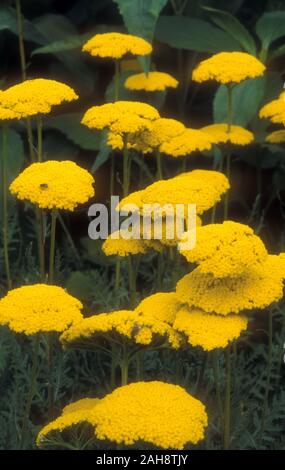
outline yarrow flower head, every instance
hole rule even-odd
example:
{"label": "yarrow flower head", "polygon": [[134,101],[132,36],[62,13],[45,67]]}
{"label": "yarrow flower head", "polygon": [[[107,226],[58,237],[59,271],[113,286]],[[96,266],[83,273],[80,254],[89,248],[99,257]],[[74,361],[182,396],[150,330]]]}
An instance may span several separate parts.
{"label": "yarrow flower head", "polygon": [[159,118],[159,112],[153,107],[145,103],[128,101],[116,101],[118,102],[103,104],[105,105],[91,107],[83,116],[82,123],[91,129],[97,129],[101,130],[105,128],[109,128],[113,132],[121,134],[137,133],[149,128],[151,122]]}
{"label": "yarrow flower head", "polygon": [[144,315],[136,311],[124,310],[107,313],[98,314],[84,319],[69,329],[59,338],[65,347],[72,347],[96,349],[101,338],[105,341],[109,338],[110,344],[113,340],[120,341],[119,337],[122,337],[134,343],[141,345],[148,345],[163,340],[167,340],[170,346],[176,349],[180,346],[180,336],[165,322],[149,315]]}
{"label": "yarrow flower head", "polygon": [[201,129],[201,131],[205,132],[210,138],[213,144],[223,144],[229,142],[234,145],[239,145],[243,146],[252,143],[254,139],[254,135],[249,131],[240,126],[235,125],[231,125],[229,129],[227,124],[214,124],[212,125],[206,126]]}
{"label": "yarrow flower head", "polygon": [[198,346],[206,351],[210,351],[219,348],[225,348],[228,344],[237,339],[241,336],[242,331],[246,330],[248,324],[248,320],[245,316],[239,315],[228,315],[225,317],[213,314],[207,313],[199,309],[183,307],[177,314],[173,327],[178,331],[186,336],[187,341],[190,345],[195,347]]}
{"label": "yarrow flower head", "polygon": [[210,137],[205,133],[200,130],[193,129],[187,128],[184,132],[161,144],[160,149],[161,152],[173,157],[181,157],[192,153],[196,151],[201,151],[210,150],[212,146],[212,142]]}
{"label": "yarrow flower head", "polygon": [[255,78],[264,74],[265,67],[256,57],[244,52],[222,52],[216,54],[209,58],[200,62],[193,72],[193,80],[197,82],[204,82],[209,80],[213,80],[219,83],[224,84],[239,83],[244,80],[250,78]]}
{"label": "yarrow flower head", "polygon": [[265,308],[275,302],[279,301],[283,296],[283,285],[285,277],[284,260],[282,256],[269,255],[264,262],[250,267],[242,274],[236,277],[216,278],[211,274],[201,272],[201,267],[198,267],[184,277],[178,282],[176,290],[177,294],[181,301],[187,304],[191,307],[195,307],[203,310],[209,313],[215,313],[219,315],[227,315],[233,313],[238,313],[244,310],[261,309]]}
{"label": "yarrow flower head", "polygon": [[273,133],[268,134],[266,138],[266,142],[274,144],[278,144],[283,143],[285,142],[285,130],[278,130],[276,131],[271,132]]}
{"label": "yarrow flower head", "polygon": [[285,125],[285,92],[282,92],[279,97],[279,98],[272,101],[268,103],[262,107],[259,113],[260,118],[268,118],[274,123],[279,123]]}
{"label": "yarrow flower head", "polygon": [[11,290],[5,297],[0,300],[0,324],[8,326],[13,332],[22,333],[29,336],[37,333],[56,332],[61,333],[71,325],[81,320],[82,318],[81,310],[83,307],[80,301],[71,296],[60,287],[51,285],[39,284],[24,286]]}
{"label": "yarrow flower head", "polygon": [[141,315],[145,317],[151,317],[157,319],[158,321],[162,321],[172,325],[176,317],[176,315],[181,306],[181,304],[175,292],[160,292],[151,295],[143,299],[140,303],[136,308],[136,312]]}
{"label": "yarrow flower head", "polygon": [[261,240],[249,226],[231,221],[226,221],[221,224],[211,224],[196,228],[196,246],[191,250],[181,250],[180,253],[185,256],[188,262],[199,264],[201,273],[209,273],[218,278],[230,276],[238,276],[254,265],[261,265],[266,259],[268,255],[266,248]]}
{"label": "yarrow flower head", "polygon": [[136,91],[144,90],[150,92],[159,91],[163,91],[169,88],[175,88],[178,86],[178,82],[175,78],[170,75],[166,73],[158,72],[154,71],[147,74],[143,73],[136,74],[131,76],[126,79],[124,86],[128,89]]}
{"label": "yarrow flower head", "polygon": [[189,394],[180,386],[157,381],[150,382],[138,382],[120,387],[96,402],[89,402],[86,411],[86,407],[81,408],[81,399],[76,406],[77,411],[64,414],[43,428],[37,437],[37,444],[42,447],[55,440],[56,433],[61,434],[67,429],[82,421],[90,423],[94,430],[94,439],[131,446],[140,441],[156,447],[168,449],[182,449],[188,444],[196,444],[205,438],[205,430],[208,424],[208,418],[204,405]]}
{"label": "yarrow flower head", "polygon": [[30,116],[50,113],[53,107],[65,102],[70,102],[78,99],[78,97],[74,90],[66,84],[53,80],[40,78],[25,81],[11,87],[0,94],[0,106],[15,113],[19,119]]}
{"label": "yarrow flower head", "polygon": [[50,209],[56,208],[74,211],[77,205],[87,202],[95,194],[94,187],[94,177],[87,171],[71,161],[50,161],[40,163],[34,163],[25,169],[10,185],[10,191],[17,196],[18,199],[25,200],[37,205],[41,208]]}
{"label": "yarrow flower head", "polygon": [[114,32],[112,33],[104,33],[95,35],[85,43],[82,50],[90,54],[95,57],[118,59],[130,54],[140,56],[149,55],[152,51],[152,45],[140,37],[128,34]]}
{"label": "yarrow flower head", "polygon": [[130,255],[144,254],[148,251],[148,246],[144,242],[144,240],[137,238],[133,238],[125,231],[121,229],[120,231],[114,232],[105,240],[102,246],[102,249],[106,256],[117,256],[124,257]]}

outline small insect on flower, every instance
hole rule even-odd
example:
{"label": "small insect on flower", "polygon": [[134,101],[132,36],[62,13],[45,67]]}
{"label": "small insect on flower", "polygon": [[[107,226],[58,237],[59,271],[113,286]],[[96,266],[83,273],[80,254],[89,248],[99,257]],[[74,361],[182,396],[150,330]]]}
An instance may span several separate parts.
{"label": "small insect on flower", "polygon": [[48,189],[48,184],[46,183],[41,183],[40,185],[40,189],[44,189],[42,190],[47,189]]}

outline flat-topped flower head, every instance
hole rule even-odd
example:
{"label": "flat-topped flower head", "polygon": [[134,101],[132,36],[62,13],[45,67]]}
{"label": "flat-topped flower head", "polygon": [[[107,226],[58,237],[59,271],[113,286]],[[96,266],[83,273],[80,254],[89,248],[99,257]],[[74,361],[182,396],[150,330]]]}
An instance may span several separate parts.
{"label": "flat-topped flower head", "polygon": [[78,97],[74,90],[66,84],[53,80],[40,78],[25,81],[11,87],[0,94],[0,106],[16,113],[19,119],[40,114],[46,114],[50,113],[53,107],[65,102],[70,102],[78,99]]}
{"label": "flat-topped flower head", "polygon": [[204,405],[190,395],[180,386],[155,381],[153,382],[137,382],[118,388],[104,398],[96,408],[96,428],[95,432],[98,439],[114,442],[125,445],[132,445],[138,442],[143,442],[160,448],[171,449],[183,449],[186,444],[196,444],[204,438],[208,420]]}
{"label": "flat-topped flower head", "polygon": [[256,57],[244,52],[222,52],[214,55],[208,59],[204,60],[198,64],[196,68],[194,69],[192,77],[195,82],[203,82],[213,80],[219,83],[224,84],[240,83],[242,81],[249,78],[255,78],[264,74],[265,67]]}
{"label": "flat-topped flower head", "polygon": [[234,145],[239,145],[243,146],[252,143],[254,139],[253,133],[242,127],[237,125],[231,125],[229,129],[227,124],[214,124],[201,128],[201,131],[205,132],[210,138],[213,144],[221,144],[230,143]]}
{"label": "flat-topped flower head", "polygon": [[184,132],[161,144],[160,149],[161,152],[173,157],[180,157],[185,156],[197,151],[201,151],[210,150],[212,146],[212,141],[210,137],[205,133],[199,130],[187,128]]}
{"label": "flat-topped flower head", "polygon": [[221,315],[227,315],[233,313],[238,313],[244,310],[261,309],[265,308],[278,301],[283,297],[283,284],[285,276],[284,261],[280,256],[269,255],[263,263],[248,268],[248,270],[238,277],[216,278],[211,274],[201,272],[201,268],[198,267],[184,277],[178,282],[176,290],[179,299],[191,307],[195,307],[203,310],[209,313],[215,313]]}
{"label": "flat-topped flower head", "polygon": [[245,316],[239,315],[232,315],[222,316],[211,314],[195,308],[189,309],[187,307],[183,307],[177,314],[173,327],[178,331],[186,336],[188,343],[194,347],[200,347],[206,351],[211,351],[217,348],[225,348],[233,341],[239,338],[242,332],[247,329],[248,320]]}
{"label": "flat-topped flower head", "polygon": [[81,320],[82,318],[81,310],[83,307],[80,301],[70,295],[63,289],[57,286],[42,284],[36,284],[34,285],[24,286],[9,291],[7,295],[0,300],[0,324],[8,326],[13,332],[22,333],[29,336],[37,333],[56,332],[61,333],[71,325]]}
{"label": "flat-topped flower head", "polygon": [[[0,122],[3,122],[1,123],[8,121],[16,120],[21,118],[21,115],[12,110],[1,106],[1,103],[0,106]],[[0,91],[0,97],[3,92]]]}
{"label": "flat-topped flower head", "polygon": [[135,35],[112,32],[108,33],[97,34],[87,41],[84,45],[82,49],[84,52],[88,52],[91,56],[104,58],[119,59],[129,54],[139,56],[149,55],[152,51],[152,45],[142,38]]}
{"label": "flat-topped flower head", "polygon": [[86,349],[96,349],[101,339],[105,342],[109,340],[110,344],[114,339],[118,343],[121,341],[128,340],[133,343],[144,346],[163,341],[167,341],[170,346],[176,349],[180,346],[180,335],[173,330],[170,325],[154,316],[143,316],[140,312],[128,310],[121,310],[108,313],[101,313],[84,319],[66,331],[60,338],[62,344],[66,347]]}
{"label": "flat-topped flower head", "polygon": [[99,404],[100,400],[96,398],[84,398],[70,404],[63,408],[62,413],[59,417],[45,426],[38,435],[36,442],[38,447],[46,447],[62,439],[62,434],[76,426],[86,423],[93,425],[92,416],[93,409]]}
{"label": "flat-topped flower head", "polygon": [[138,238],[127,238],[128,233],[121,229],[120,231],[114,232],[108,236],[108,238],[103,242],[102,249],[106,256],[117,256],[124,257],[130,255],[144,254],[147,252],[148,248],[143,239]]}
{"label": "flat-topped flower head", "polygon": [[180,253],[191,263],[199,263],[201,273],[211,273],[214,277],[219,278],[230,276],[238,276],[254,265],[262,264],[266,259],[268,255],[267,251],[262,241],[249,226],[231,221],[226,221],[221,224],[211,224],[196,228],[196,246],[191,250],[181,250]]}
{"label": "flat-topped flower head", "polygon": [[95,194],[94,187],[94,177],[87,171],[71,161],[49,161],[41,163],[34,163],[28,167],[11,183],[10,188],[11,193],[16,195],[17,199],[29,201],[39,206],[40,208],[49,209],[57,208],[72,211],[80,204],[87,202]]}
{"label": "flat-topped flower head", "polygon": [[279,123],[285,125],[285,92],[282,92],[279,97],[279,98],[272,101],[268,103],[262,107],[259,113],[260,118],[268,118],[274,123]]}
{"label": "flat-topped flower head", "polygon": [[137,312],[145,317],[152,317],[156,319],[167,323],[173,325],[176,315],[181,306],[181,304],[175,292],[160,292],[151,295],[143,299],[140,303],[136,308],[136,312]]}
{"label": "flat-topped flower head", "polygon": [[266,142],[274,144],[278,144],[283,143],[285,142],[285,130],[279,130],[277,131],[273,131],[272,133],[268,134],[266,138]]}
{"label": "flat-topped flower head", "polygon": [[147,74],[143,73],[136,74],[131,76],[127,78],[124,84],[125,88],[136,91],[149,91],[147,92],[163,91],[169,88],[176,88],[178,85],[178,81],[173,77],[169,74],[161,72],[154,71]]}
{"label": "flat-topped flower head", "polygon": [[105,105],[91,107],[83,116],[82,123],[91,129],[97,129],[101,130],[108,127],[112,132],[120,134],[131,134],[142,131],[149,128],[151,122],[159,118],[159,113],[155,108],[148,104],[139,102],[125,101],[116,101],[118,102],[103,104]]}

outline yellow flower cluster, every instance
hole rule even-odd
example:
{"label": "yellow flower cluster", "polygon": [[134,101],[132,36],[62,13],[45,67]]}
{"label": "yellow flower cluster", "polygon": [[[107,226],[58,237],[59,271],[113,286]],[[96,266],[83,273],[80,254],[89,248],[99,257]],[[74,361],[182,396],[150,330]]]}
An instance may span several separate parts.
{"label": "yellow flower cluster", "polygon": [[158,321],[162,321],[167,323],[172,326],[176,316],[176,315],[181,306],[179,299],[175,292],[160,292],[151,295],[143,299],[136,308],[136,312],[141,316],[154,318]]}
{"label": "yellow flower cluster", "polygon": [[66,293],[61,287],[42,284],[34,284],[36,285],[25,286],[11,290],[5,297],[0,300],[0,325],[6,325],[13,331],[17,333],[23,333],[27,335],[33,335],[40,332],[62,332],[71,325],[79,322],[82,318],[81,312],[82,306],[80,301]]}
{"label": "yellow flower cluster", "polygon": [[222,52],[216,54],[209,58],[200,62],[193,72],[193,80],[197,82],[202,82],[210,80],[214,80],[220,83],[225,84],[238,83],[249,78],[255,78],[264,74],[265,67],[256,57],[244,52]]}
{"label": "yellow flower cluster", "polygon": [[239,276],[223,278],[216,278],[211,274],[202,273],[200,267],[198,267],[184,277],[178,282],[176,291],[180,301],[209,313],[215,313],[221,315],[227,315],[231,313],[238,313],[243,310],[262,309],[283,298],[283,282],[285,278],[284,261],[282,256],[269,255],[264,262],[253,266]]}
{"label": "yellow flower cluster", "polygon": [[211,138],[213,144],[219,144],[226,143],[230,142],[231,144],[244,146],[249,144],[253,142],[254,138],[253,133],[247,130],[240,126],[235,125],[231,125],[229,130],[227,124],[212,124],[214,125],[205,126],[200,130],[204,132]]}
{"label": "yellow flower cluster", "polygon": [[285,125],[285,92],[282,92],[279,97],[279,98],[272,101],[268,103],[262,107],[259,113],[260,118],[268,118],[274,123],[279,123]]}
{"label": "yellow flower cluster", "polygon": [[231,342],[238,338],[242,331],[246,330],[248,322],[246,317],[239,315],[228,315],[225,317],[213,314],[206,313],[201,310],[195,308],[189,309],[185,306],[177,314],[173,327],[178,331],[184,334],[187,338],[188,343],[194,347],[198,346],[202,347],[205,351],[210,351],[217,348],[224,348]]}
{"label": "yellow flower cluster", "polygon": [[269,134],[266,138],[266,142],[272,143],[275,144],[284,143],[285,141],[285,130],[278,130]]}
{"label": "yellow flower cluster", "polygon": [[91,129],[97,129],[101,130],[108,127],[112,132],[119,134],[131,134],[143,131],[149,128],[151,122],[159,118],[159,113],[155,108],[148,104],[139,102],[125,101],[119,101],[112,103],[108,103],[100,106],[96,106],[89,108],[83,117],[82,123]]}
{"label": "yellow flower cluster", "polygon": [[53,106],[58,105],[64,102],[70,102],[78,99],[78,97],[73,89],[67,85],[58,81],[40,78],[40,79],[27,80],[19,84],[13,86],[0,94],[0,106],[9,110],[15,113],[19,119],[40,114],[46,114],[50,113]]}
{"label": "yellow flower cluster", "polygon": [[230,276],[238,276],[254,265],[260,264],[264,262],[268,255],[266,248],[260,238],[254,234],[253,230],[249,226],[231,221],[226,221],[221,224],[211,224],[201,227],[197,227],[196,234],[196,246],[191,250],[179,251],[191,263],[197,262],[200,267],[200,273],[210,273],[216,278],[220,278]]}
{"label": "yellow flower cluster", "polygon": [[138,442],[142,442],[166,449],[183,449],[186,444],[196,444],[204,438],[206,428],[208,424],[208,418],[204,405],[189,394],[180,386],[157,381],[151,382],[138,382],[123,386],[118,388],[98,401],[90,399],[86,403],[83,399],[75,403],[74,411],[65,413],[42,429],[37,438],[37,445],[42,447],[56,439],[53,436],[55,432],[60,433],[66,429],[83,421],[88,422],[94,429],[94,438],[131,446]]}
{"label": "yellow flower cluster", "polygon": [[90,55],[105,58],[119,59],[128,54],[141,56],[148,55],[152,52],[152,45],[142,38],[133,35],[114,32],[97,34],[87,41],[84,45],[82,50],[89,53]]}
{"label": "yellow flower cluster", "polygon": [[[132,238],[126,239],[121,235],[125,233],[127,235],[127,231],[119,230],[121,231],[114,232],[110,235],[108,237],[104,242],[102,246],[102,249],[106,256],[111,256],[115,255],[117,256],[124,257],[130,255],[145,254],[149,248],[143,239],[138,239]],[[119,238],[112,238],[116,236]]]}
{"label": "yellow flower cluster", "polygon": [[173,348],[177,349],[180,344],[180,335],[171,328],[167,323],[150,316],[145,316],[137,311],[123,310],[94,315],[88,318],[84,318],[81,322],[75,324],[61,335],[60,339],[65,347],[79,347],[86,344],[92,344],[92,347],[96,347],[96,341],[103,337],[109,336],[112,342],[112,336],[116,337],[119,335],[124,337],[129,340],[141,345],[148,345],[154,342],[158,338],[166,339]]}
{"label": "yellow flower cluster", "polygon": [[88,201],[95,193],[93,185],[95,180],[92,175],[87,171],[71,161],[53,161],[52,160],[42,163],[35,163],[26,168],[10,185],[10,191],[17,196],[18,199],[25,200],[37,205],[41,208],[50,209],[55,208],[73,211],[77,205]]}
{"label": "yellow flower cluster", "polygon": [[[2,107],[0,103],[0,121],[9,121],[22,118],[21,117],[21,116],[12,110]],[[0,90],[0,98],[2,92]]]}
{"label": "yellow flower cluster", "polygon": [[175,78],[170,75],[166,73],[158,72],[154,71],[147,74],[143,73],[136,74],[131,76],[126,79],[124,86],[128,89],[136,91],[143,90],[151,92],[158,91],[163,91],[169,88],[175,88],[178,86],[178,82]]}
{"label": "yellow flower cluster", "polygon": [[174,157],[181,157],[189,154],[196,151],[201,151],[210,150],[212,145],[211,138],[204,132],[200,130],[193,129],[187,128],[182,134],[178,135],[167,141],[161,144],[160,149],[161,152]]}

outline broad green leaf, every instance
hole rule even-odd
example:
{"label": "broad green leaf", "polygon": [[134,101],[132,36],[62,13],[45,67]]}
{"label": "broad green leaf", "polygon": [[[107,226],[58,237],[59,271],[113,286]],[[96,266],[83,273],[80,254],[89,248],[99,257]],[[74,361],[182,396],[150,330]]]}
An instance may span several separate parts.
{"label": "broad green leaf", "polygon": [[51,54],[73,50],[79,48],[83,45],[86,40],[83,36],[76,35],[74,36],[70,36],[63,40],[57,41],[55,41],[46,45],[35,49],[32,53],[32,55],[43,54]]}
{"label": "broad green leaf", "polygon": [[94,173],[109,159],[112,149],[107,144],[107,132],[102,132],[99,150],[91,170],[92,173]]}
{"label": "broad green leaf", "polygon": [[90,130],[85,126],[81,124],[82,114],[80,113],[72,113],[64,115],[49,117],[45,120],[45,127],[48,128],[56,129],[63,133],[68,139],[85,150],[99,151],[101,139],[101,134],[95,130]]}
{"label": "broad green leaf", "polygon": [[66,288],[69,293],[82,301],[89,301],[94,295],[94,283],[88,274],[83,273],[79,271],[75,271],[71,273],[66,282]]}
{"label": "broad green leaf", "polygon": [[256,55],[256,47],[255,42],[253,38],[247,29],[239,22],[237,18],[233,16],[228,12],[212,8],[206,7],[202,8],[207,11],[212,21],[218,26],[225,31],[235,39],[242,47],[245,51],[251,54]]}
{"label": "broad green leaf", "polygon": [[[0,31],[8,30],[13,33],[17,35],[18,31],[16,11],[15,9],[7,6],[0,6]],[[44,39],[34,27],[31,21],[27,20],[24,17],[23,22],[23,32],[25,40],[31,41],[41,45],[44,41]]]}
{"label": "broad green leaf", "polygon": [[[264,76],[253,79],[247,80],[236,86],[233,91],[233,123],[242,126],[247,126],[258,112],[265,93],[266,79]],[[217,123],[227,123],[227,87],[221,84],[216,94],[214,100],[214,121]]]}
{"label": "broad green leaf", "polygon": [[[7,160],[8,180],[8,184],[19,174],[23,167],[25,158],[24,151],[24,147],[22,139],[19,133],[12,129],[7,129]],[[0,148],[1,150],[0,155],[0,159],[2,159],[2,143],[3,131],[4,130],[0,129]],[[0,165],[0,168],[2,168],[2,165]]]}
{"label": "broad green leaf", "polygon": [[199,52],[205,52],[216,53],[222,51],[237,51],[241,50],[239,43],[231,36],[226,32],[213,26],[209,23],[203,20],[199,19],[180,16],[161,16],[158,21],[155,35],[158,40],[174,48],[191,50]]}
{"label": "broad green leaf", "polygon": [[258,36],[262,43],[262,49],[267,50],[272,42],[281,37],[285,35],[285,11],[273,11],[271,12],[265,12],[259,19],[256,24],[256,32]]}
{"label": "broad green leaf", "polygon": [[283,44],[283,45],[272,51],[269,56],[269,60],[273,60],[282,56],[285,55],[285,44]]}

